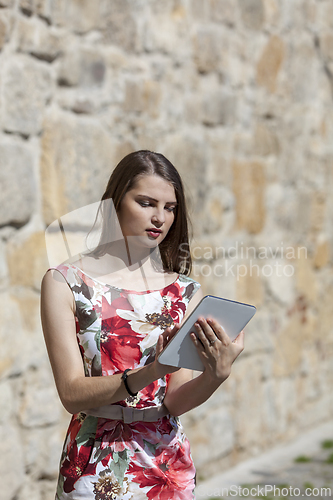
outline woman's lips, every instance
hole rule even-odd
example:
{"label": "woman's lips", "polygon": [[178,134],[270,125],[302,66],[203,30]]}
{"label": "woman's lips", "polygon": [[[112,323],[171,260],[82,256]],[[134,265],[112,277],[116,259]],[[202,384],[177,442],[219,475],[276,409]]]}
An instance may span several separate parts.
{"label": "woman's lips", "polygon": [[147,232],[150,237],[157,238],[161,233],[161,231],[159,231],[147,230]]}

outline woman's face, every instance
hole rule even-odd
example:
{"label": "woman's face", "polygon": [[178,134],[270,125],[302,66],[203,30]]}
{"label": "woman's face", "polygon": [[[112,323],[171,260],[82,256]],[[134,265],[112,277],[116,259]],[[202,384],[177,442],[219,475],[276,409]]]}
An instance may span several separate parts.
{"label": "woman's face", "polygon": [[161,243],[167,234],[174,221],[177,202],[174,187],[168,182],[158,175],[146,175],[138,177],[133,188],[126,193],[121,203],[117,214],[122,231],[124,236],[135,237],[134,241],[140,246],[154,247]]}

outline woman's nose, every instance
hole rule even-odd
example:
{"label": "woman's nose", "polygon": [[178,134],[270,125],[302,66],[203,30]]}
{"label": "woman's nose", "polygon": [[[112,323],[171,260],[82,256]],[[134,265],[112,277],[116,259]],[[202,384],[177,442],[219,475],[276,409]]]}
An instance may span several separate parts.
{"label": "woman's nose", "polygon": [[152,218],[152,222],[153,222],[156,224],[163,224],[165,221],[165,216],[164,211],[165,210],[156,208],[154,214]]}

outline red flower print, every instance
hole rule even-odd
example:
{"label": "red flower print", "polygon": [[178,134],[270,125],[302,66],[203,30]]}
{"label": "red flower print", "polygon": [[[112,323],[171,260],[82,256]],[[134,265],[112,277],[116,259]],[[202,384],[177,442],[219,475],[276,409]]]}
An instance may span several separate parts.
{"label": "red flower print", "polygon": [[102,370],[103,375],[108,375],[123,371],[127,368],[132,368],[138,365],[141,358],[141,351],[139,346],[139,342],[143,337],[133,333],[128,320],[121,319],[115,311],[119,308],[123,310],[133,310],[127,300],[122,297],[115,299],[110,306],[107,300],[103,297],[102,309],[103,315],[101,330],[102,330],[101,339],[101,348]]}
{"label": "red flower print", "polygon": [[130,333],[127,335],[116,335],[110,335],[106,342],[101,343],[101,348],[102,370],[103,375],[107,375],[118,372],[122,372],[127,368],[133,368],[138,365],[141,357],[141,351],[138,343],[138,339],[132,334],[130,329],[126,329]]}
{"label": "red flower print", "polygon": [[77,480],[81,477],[87,475],[91,475],[96,473],[96,464],[89,464],[89,460],[93,444],[93,440],[91,440],[91,446],[82,446],[78,449],[75,439],[73,445],[70,449],[60,469],[60,473],[64,476],[64,491],[68,493],[74,490],[74,485]]}
{"label": "red flower print", "polygon": [[182,319],[184,315],[186,310],[186,306],[183,300],[181,287],[176,283],[168,287],[165,294],[163,289],[161,293],[166,303],[165,309],[168,309],[168,313],[172,318],[175,323],[179,323]]}
{"label": "red flower print", "polygon": [[133,482],[139,483],[140,488],[152,486],[147,495],[148,500],[184,500],[188,498],[188,490],[193,491],[195,470],[192,462],[189,458],[189,445],[186,439],[182,447],[175,449],[169,447],[156,450],[157,454],[153,460],[153,467],[149,468],[144,468],[133,461],[129,466],[129,473],[134,475]]}
{"label": "red flower print", "polygon": [[110,443],[112,443],[112,450],[116,452],[120,452],[126,449],[131,449],[131,447],[127,444],[132,442],[133,436],[132,430],[130,426],[122,421],[116,421],[114,420],[109,422],[106,427],[103,426],[103,436],[101,444],[101,449],[104,449],[110,447]]}
{"label": "red flower print", "polygon": [[103,323],[105,331],[115,331],[117,324],[113,322],[119,320],[119,317],[117,313],[117,309],[128,310],[134,311],[127,299],[123,297],[119,297],[113,300],[111,304],[110,304],[103,294],[102,301],[102,305]]}

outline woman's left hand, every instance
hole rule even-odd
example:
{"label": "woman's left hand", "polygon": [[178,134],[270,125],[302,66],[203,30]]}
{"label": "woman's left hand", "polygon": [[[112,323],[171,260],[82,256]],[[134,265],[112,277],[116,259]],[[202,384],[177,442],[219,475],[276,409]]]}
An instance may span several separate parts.
{"label": "woman's left hand", "polygon": [[191,337],[196,347],[205,368],[205,372],[209,377],[217,382],[222,383],[230,374],[232,364],[244,348],[244,331],[242,330],[233,342],[231,340],[218,322],[212,319],[200,317],[195,325],[198,334],[191,333]]}

